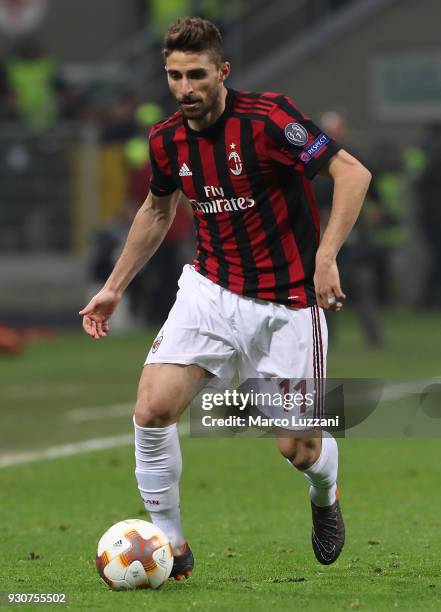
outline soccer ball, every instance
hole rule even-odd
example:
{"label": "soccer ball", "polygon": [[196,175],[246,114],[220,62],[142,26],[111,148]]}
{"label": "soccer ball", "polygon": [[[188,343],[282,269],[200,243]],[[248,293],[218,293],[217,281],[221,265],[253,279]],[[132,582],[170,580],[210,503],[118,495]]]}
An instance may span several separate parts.
{"label": "soccer ball", "polygon": [[112,590],[123,590],[145,588],[158,589],[169,577],[173,566],[173,554],[171,545],[167,537],[160,528],[146,521],[135,519],[129,519],[117,523],[108,529],[101,538],[98,544],[96,560],[96,566],[101,577]]}

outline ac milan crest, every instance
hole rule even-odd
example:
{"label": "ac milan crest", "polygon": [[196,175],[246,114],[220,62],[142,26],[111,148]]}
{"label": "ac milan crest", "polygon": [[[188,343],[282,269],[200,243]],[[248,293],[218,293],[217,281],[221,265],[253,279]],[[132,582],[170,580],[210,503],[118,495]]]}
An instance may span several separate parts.
{"label": "ac milan crest", "polygon": [[230,144],[231,151],[228,157],[228,162],[230,170],[233,174],[237,176],[242,173],[243,165],[239,153],[235,150],[236,146],[235,142]]}
{"label": "ac milan crest", "polygon": [[163,339],[163,335],[162,335],[155,339],[155,340],[152,345],[152,353],[156,353]]}

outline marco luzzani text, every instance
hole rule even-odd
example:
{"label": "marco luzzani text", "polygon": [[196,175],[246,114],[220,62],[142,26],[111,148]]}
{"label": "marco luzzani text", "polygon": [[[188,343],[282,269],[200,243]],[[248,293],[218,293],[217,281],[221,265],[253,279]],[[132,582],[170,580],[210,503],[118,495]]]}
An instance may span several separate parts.
{"label": "marco luzzani text", "polygon": [[[301,415],[309,408],[313,407],[315,402],[314,393],[288,393],[240,392],[236,390],[227,390],[219,393],[203,393],[201,398],[203,410],[208,412],[214,409],[223,407],[232,408],[242,412],[251,405],[256,408],[263,407],[268,407],[280,409],[280,416],[274,416],[270,417],[258,414],[230,415],[226,417],[220,417],[209,414],[204,415],[201,420],[204,427],[305,427],[339,427],[339,416],[315,418]],[[295,409],[295,413],[290,413]]]}

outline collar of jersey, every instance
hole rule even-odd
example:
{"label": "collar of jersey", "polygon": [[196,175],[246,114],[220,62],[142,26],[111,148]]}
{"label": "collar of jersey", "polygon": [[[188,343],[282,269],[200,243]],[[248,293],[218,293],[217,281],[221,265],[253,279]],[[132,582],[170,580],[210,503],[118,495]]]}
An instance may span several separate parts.
{"label": "collar of jersey", "polygon": [[225,102],[225,108],[223,112],[213,124],[202,130],[195,130],[190,127],[188,123],[186,118],[184,116],[184,123],[188,132],[193,135],[203,137],[213,137],[217,135],[222,128],[227,118],[231,112],[234,102],[235,94],[234,90],[227,88],[227,94]]}

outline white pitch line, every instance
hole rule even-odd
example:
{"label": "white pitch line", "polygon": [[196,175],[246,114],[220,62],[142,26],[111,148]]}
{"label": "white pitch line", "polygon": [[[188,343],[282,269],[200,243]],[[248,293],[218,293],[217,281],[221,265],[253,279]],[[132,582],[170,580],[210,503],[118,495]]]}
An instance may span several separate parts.
{"label": "white pitch line", "polygon": [[[358,391],[346,390],[345,398],[349,403],[349,405],[354,406],[356,402],[360,400],[364,403],[369,400],[377,401],[379,406],[384,402],[402,399],[417,394],[421,394],[428,386],[441,383],[441,377],[432,378],[403,382],[395,382],[384,386],[384,388],[381,388],[381,379],[377,379],[378,385],[378,389]],[[373,383],[376,379],[372,379]],[[379,391],[382,394],[379,396]]]}
{"label": "white pitch line", "polygon": [[422,393],[428,386],[441,383],[441,377],[432,377],[434,378],[422,379],[415,381],[410,381],[402,383],[392,384],[385,386],[381,399],[383,401],[399,399],[408,394]]}
{"label": "white pitch line", "polygon": [[103,438],[95,438],[74,443],[51,447],[40,450],[18,453],[13,453],[0,456],[0,468],[29,463],[44,460],[51,460],[63,457],[72,456],[91,451],[115,448],[133,443],[133,434],[122,435]]}
{"label": "white pitch line", "polygon": [[21,400],[30,398],[34,399],[39,398],[52,398],[57,397],[64,398],[68,396],[78,396],[84,387],[80,384],[76,383],[53,383],[49,384],[46,382],[29,383],[26,385],[21,384],[3,385],[2,388],[2,396],[12,400]]}
{"label": "white pitch line", "polygon": [[65,421],[73,423],[80,423],[111,418],[118,418],[132,415],[134,411],[135,402],[116,404],[108,406],[89,407],[83,408],[73,409],[67,412],[64,416]]}
{"label": "white pitch line", "polygon": [[[95,438],[74,443],[51,447],[39,450],[19,453],[15,453],[0,455],[0,469],[22,464],[27,464],[45,460],[52,460],[81,454],[93,451],[97,451],[131,445],[135,442],[133,434],[124,434],[122,435],[99,438]],[[189,436],[189,423],[178,424],[178,429],[181,436]]]}

